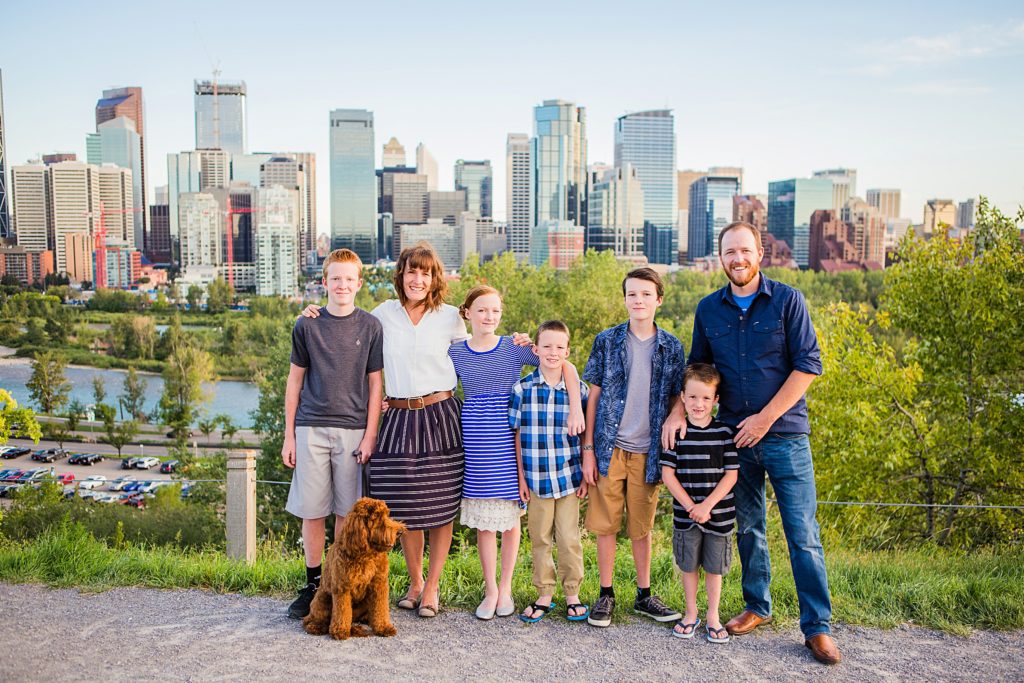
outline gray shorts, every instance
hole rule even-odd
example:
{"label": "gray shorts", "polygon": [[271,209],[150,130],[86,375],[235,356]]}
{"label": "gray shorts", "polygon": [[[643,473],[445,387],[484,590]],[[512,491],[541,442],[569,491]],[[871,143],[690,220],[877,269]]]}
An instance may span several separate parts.
{"label": "gray shorts", "polygon": [[720,575],[727,574],[731,566],[733,535],[723,536],[703,532],[697,524],[693,524],[688,530],[673,530],[673,553],[677,566],[685,573],[696,573],[699,566],[703,566],[705,573]]}
{"label": "gray shorts", "polygon": [[357,449],[365,430],[330,427],[297,426],[295,430],[296,436],[296,462],[285,510],[301,519],[319,519],[333,514],[345,516],[362,494],[360,466],[352,452]]}

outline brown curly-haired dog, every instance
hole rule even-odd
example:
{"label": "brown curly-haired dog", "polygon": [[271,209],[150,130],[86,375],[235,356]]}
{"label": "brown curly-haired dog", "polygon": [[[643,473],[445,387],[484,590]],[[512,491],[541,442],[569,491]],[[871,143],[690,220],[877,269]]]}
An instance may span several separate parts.
{"label": "brown curly-haired dog", "polygon": [[[390,620],[389,607],[389,569],[388,552],[405,529],[404,525],[390,519],[388,507],[383,501],[364,497],[359,499],[345,518],[341,531],[340,539],[331,546],[324,562],[322,583],[311,604],[309,615],[304,618],[303,625],[307,632],[314,635],[330,634],[333,638],[341,640],[371,635],[392,636],[398,633]],[[363,622],[370,626],[369,632],[355,622]]]}

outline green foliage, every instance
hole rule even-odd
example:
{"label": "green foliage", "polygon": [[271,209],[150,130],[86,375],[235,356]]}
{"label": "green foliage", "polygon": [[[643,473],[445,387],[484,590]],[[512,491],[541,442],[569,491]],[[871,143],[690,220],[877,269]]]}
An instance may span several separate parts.
{"label": "green foliage", "polygon": [[22,438],[29,438],[37,443],[41,437],[41,429],[32,411],[26,408],[19,407],[18,403],[8,391],[0,388],[0,444],[6,443],[13,435]]}
{"label": "green foliage", "polygon": [[92,379],[93,398],[94,402],[98,406],[105,402],[107,393],[106,386],[102,376],[98,375],[94,375]]}
{"label": "green foliage", "polygon": [[199,305],[202,299],[203,293],[202,287],[196,284],[191,284],[187,290],[186,299],[188,304],[189,310],[194,312],[199,310]]}
{"label": "green foliage", "polygon": [[114,312],[127,312],[143,310],[148,304],[148,297],[142,296],[138,294],[123,290],[102,288],[96,290],[85,306],[90,310]]}
{"label": "green foliage", "polygon": [[216,278],[207,286],[207,311],[212,314],[216,314],[223,313],[233,304],[234,292],[230,284],[222,278]]}
{"label": "green foliage", "polygon": [[105,422],[104,426],[105,430],[105,439],[107,443],[116,448],[118,457],[121,457],[122,449],[127,445],[133,441],[138,432],[138,423],[132,420],[114,424]]}
{"label": "green foliage", "polygon": [[140,377],[135,367],[130,366],[123,381],[122,393],[119,399],[119,403],[123,411],[133,420],[140,422],[145,422],[147,418],[144,407],[148,382]]}
{"label": "green foliage", "polygon": [[184,440],[199,408],[208,398],[202,387],[203,382],[210,382],[215,380],[212,361],[209,354],[191,341],[183,340],[172,350],[163,374],[164,390],[160,400],[159,409],[163,422],[171,426],[179,442]]}
{"label": "green foliage", "polygon": [[60,410],[67,402],[71,386],[66,380],[64,373],[68,362],[64,356],[55,352],[45,351],[36,353],[32,365],[32,374],[25,386],[30,390],[30,395],[43,413],[51,414]]}
{"label": "green foliage", "polygon": [[77,399],[73,399],[69,404],[65,412],[65,419],[69,432],[73,432],[77,431],[79,423],[86,411],[86,407]]}
{"label": "green foliage", "polygon": [[158,337],[153,318],[146,316],[118,316],[111,325],[107,334],[107,339],[110,346],[110,353],[121,358],[140,359],[151,359],[155,357],[156,344]]}
{"label": "green foliage", "polygon": [[[260,453],[257,460],[257,479],[268,481],[290,481],[292,471],[284,466],[281,457],[284,432],[284,394],[290,366],[291,338],[283,331],[268,350],[268,360],[260,369],[257,379],[259,390],[259,405],[252,415],[254,429],[260,436]],[[287,540],[296,540],[298,530],[294,524],[294,519],[284,511],[288,487],[276,485],[257,486],[258,517],[262,531]]]}
{"label": "green foliage", "polygon": [[0,308],[0,317],[20,322],[27,322],[29,318],[37,318],[44,319],[52,316],[60,308],[62,301],[59,296],[44,295],[37,292],[25,291],[6,298]]}

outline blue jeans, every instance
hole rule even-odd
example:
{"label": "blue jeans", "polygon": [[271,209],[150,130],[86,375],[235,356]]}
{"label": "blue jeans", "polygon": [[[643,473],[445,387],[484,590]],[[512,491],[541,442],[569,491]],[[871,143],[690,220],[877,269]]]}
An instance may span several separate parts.
{"label": "blue jeans", "polygon": [[831,604],[823,552],[816,515],[816,490],[812,459],[808,436],[804,434],[769,434],[751,448],[739,448],[740,467],[735,496],[738,523],[737,544],[742,567],[742,588],[746,609],[764,617],[770,615],[772,610],[770,591],[771,568],[766,533],[765,474],[769,478],[775,493],[789,550],[790,559],[800,607],[800,627],[806,637],[830,632]]}

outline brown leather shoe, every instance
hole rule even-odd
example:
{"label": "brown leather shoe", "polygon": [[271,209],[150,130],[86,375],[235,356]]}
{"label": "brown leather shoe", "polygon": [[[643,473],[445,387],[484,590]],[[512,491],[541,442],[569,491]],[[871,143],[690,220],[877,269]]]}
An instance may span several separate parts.
{"label": "brown leather shoe", "polygon": [[827,665],[834,665],[842,662],[842,656],[835,643],[829,634],[822,633],[813,636],[805,641],[805,645],[810,649],[815,659],[820,662]]}
{"label": "brown leather shoe", "polygon": [[770,623],[774,620],[771,616],[763,617],[749,610],[745,610],[738,615],[727,622],[725,627],[729,634],[736,636],[744,635],[751,632],[760,625]]}

